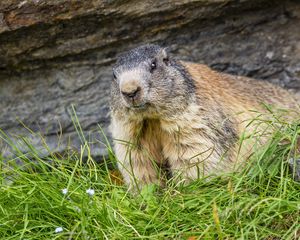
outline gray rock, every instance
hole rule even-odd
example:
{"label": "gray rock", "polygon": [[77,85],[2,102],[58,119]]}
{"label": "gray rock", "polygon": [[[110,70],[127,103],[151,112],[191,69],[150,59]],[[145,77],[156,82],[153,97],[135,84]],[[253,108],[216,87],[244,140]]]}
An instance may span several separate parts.
{"label": "gray rock", "polygon": [[290,158],[288,162],[289,164],[291,174],[295,181],[300,181],[300,159],[298,159]]}
{"label": "gray rock", "polygon": [[[109,87],[111,79],[111,66],[118,53],[141,44],[153,42],[168,46],[171,53],[182,59],[208,64],[215,69],[235,74],[248,76],[272,82],[297,91],[300,87],[300,4],[296,1],[246,0],[242,1],[228,0],[194,0],[178,1],[171,0],[153,1],[81,0],[77,1],[59,0],[8,0],[0,2],[0,127],[11,139],[24,153],[28,152],[28,147],[20,136],[24,136],[36,146],[38,153],[45,156],[55,152],[63,152],[70,148],[79,151],[84,141],[82,135],[78,134],[72,119],[74,105],[84,137],[91,145],[93,156],[98,157],[107,154],[106,141],[99,129],[99,125],[108,137],[109,113]],[[0,142],[2,155],[9,156],[14,152],[2,138]],[[43,147],[45,141],[50,149]]]}

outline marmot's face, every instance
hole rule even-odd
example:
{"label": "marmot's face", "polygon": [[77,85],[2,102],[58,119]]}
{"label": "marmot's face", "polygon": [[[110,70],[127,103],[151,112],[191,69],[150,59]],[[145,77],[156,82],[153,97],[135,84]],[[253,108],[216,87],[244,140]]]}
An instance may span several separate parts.
{"label": "marmot's face", "polygon": [[120,56],[113,70],[114,80],[114,84],[112,84],[115,95],[115,99],[118,98],[118,103],[130,110],[138,112],[143,111],[150,110],[158,112],[172,106],[172,104],[176,103],[176,98],[184,95],[182,86],[183,82],[183,79],[178,71],[172,65],[164,49],[155,45],[146,45],[132,50]]}

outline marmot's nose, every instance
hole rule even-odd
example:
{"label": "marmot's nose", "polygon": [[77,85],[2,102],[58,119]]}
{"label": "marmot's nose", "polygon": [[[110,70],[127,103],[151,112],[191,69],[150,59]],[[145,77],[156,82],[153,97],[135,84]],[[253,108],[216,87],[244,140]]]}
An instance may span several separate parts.
{"label": "marmot's nose", "polygon": [[138,95],[141,90],[140,86],[139,88],[138,86],[136,89],[129,92],[121,91],[124,96],[128,98],[133,99]]}

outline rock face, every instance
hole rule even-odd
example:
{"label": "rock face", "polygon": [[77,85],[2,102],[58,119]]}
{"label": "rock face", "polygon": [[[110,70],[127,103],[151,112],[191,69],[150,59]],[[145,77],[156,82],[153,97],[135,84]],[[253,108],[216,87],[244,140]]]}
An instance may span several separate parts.
{"label": "rock face", "polygon": [[[63,0],[7,0],[0,3],[0,127],[25,153],[28,149],[19,136],[27,136],[34,145],[43,149],[40,154],[46,155],[50,152],[63,152],[69,147],[79,149],[84,136],[92,147],[92,155],[99,156],[106,154],[105,139],[101,133],[100,126],[108,137],[109,111],[109,87],[111,79],[111,66],[118,53],[145,43],[158,43],[169,47],[171,53],[182,59],[209,64],[212,68],[230,73],[248,76],[273,82],[295,90],[300,90],[300,5],[299,1],[239,0],[164,0],[160,1],[114,0],[79,0],[75,1]],[[5,142],[0,140],[2,154],[7,156],[14,152],[7,147]],[[76,110],[83,134],[78,134],[78,126],[72,122],[77,121],[72,108]],[[49,150],[45,149],[41,135],[49,146]]]}

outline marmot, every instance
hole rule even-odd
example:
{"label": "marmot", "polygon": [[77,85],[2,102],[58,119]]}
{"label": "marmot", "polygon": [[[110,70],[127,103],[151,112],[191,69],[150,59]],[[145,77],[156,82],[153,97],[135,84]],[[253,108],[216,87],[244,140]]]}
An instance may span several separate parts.
{"label": "marmot", "polygon": [[239,160],[238,155],[244,158],[243,154],[238,154],[238,141],[240,136],[244,131],[247,121],[253,118],[253,110],[263,110],[262,103],[276,105],[287,108],[297,106],[298,101],[294,95],[278,86],[245,77],[236,76],[217,72],[204,65],[176,60],[169,56],[165,49],[157,45],[148,44],[138,47],[119,56],[113,69],[113,79],[111,89],[111,130],[114,141],[114,146],[119,168],[126,184],[132,187],[153,183],[164,185],[164,179],[161,175],[163,166],[167,166],[173,176],[180,176],[179,179],[186,181],[210,174],[234,170]]}

